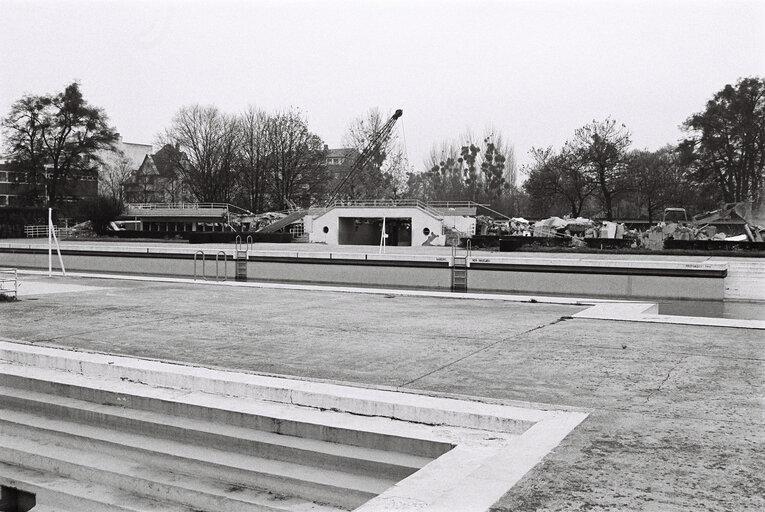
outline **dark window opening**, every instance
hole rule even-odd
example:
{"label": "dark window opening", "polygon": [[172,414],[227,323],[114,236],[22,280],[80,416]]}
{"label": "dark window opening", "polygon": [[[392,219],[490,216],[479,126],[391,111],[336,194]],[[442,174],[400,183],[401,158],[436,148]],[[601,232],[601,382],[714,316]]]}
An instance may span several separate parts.
{"label": "dark window opening", "polygon": [[[338,227],[338,241],[340,245],[379,245],[381,241],[383,218],[347,217],[340,217]],[[388,236],[385,242],[387,246],[411,246],[411,218],[393,218],[385,217],[385,232]]]}

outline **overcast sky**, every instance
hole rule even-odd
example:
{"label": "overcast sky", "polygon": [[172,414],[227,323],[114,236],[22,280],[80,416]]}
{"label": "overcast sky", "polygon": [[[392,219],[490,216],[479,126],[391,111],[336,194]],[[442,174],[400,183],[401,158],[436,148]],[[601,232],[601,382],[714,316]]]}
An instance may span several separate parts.
{"label": "overcast sky", "polygon": [[527,163],[531,146],[560,146],[580,125],[610,116],[628,125],[636,148],[655,149],[682,137],[679,125],[725,85],[745,76],[765,76],[765,0],[558,1],[391,1],[255,1],[150,1],[0,0],[0,113],[5,116],[11,104],[23,94],[57,92],[77,78],[88,102],[103,108],[126,142],[153,143],[180,106],[195,103],[215,105],[228,112],[238,112],[252,105],[268,110],[298,107],[307,115],[310,128],[332,147],[338,146],[350,121],[375,106],[390,115],[398,107],[405,111],[396,132],[404,137],[410,161],[419,171],[433,144],[455,138],[468,129],[479,135],[491,126],[514,146],[518,163]]}

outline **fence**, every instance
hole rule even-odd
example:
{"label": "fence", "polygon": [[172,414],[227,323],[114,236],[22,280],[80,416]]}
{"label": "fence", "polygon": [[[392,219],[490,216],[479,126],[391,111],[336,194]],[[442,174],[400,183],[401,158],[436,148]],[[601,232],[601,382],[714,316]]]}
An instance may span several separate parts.
{"label": "fence", "polygon": [[[48,225],[26,225],[23,230],[27,238],[48,237]],[[58,238],[71,236],[73,232],[72,228],[53,226],[54,233]]]}

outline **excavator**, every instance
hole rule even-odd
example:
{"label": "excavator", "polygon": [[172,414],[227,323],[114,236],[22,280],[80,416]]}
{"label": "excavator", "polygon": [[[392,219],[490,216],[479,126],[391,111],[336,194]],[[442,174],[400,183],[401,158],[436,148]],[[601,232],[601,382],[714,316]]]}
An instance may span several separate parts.
{"label": "excavator", "polygon": [[717,222],[732,219],[734,214],[745,221],[744,228],[747,240],[753,242],[763,242],[762,232],[765,228],[765,219],[752,210],[752,202],[744,201],[745,202],[726,203],[720,209],[696,215],[689,222],[685,208],[665,208],[663,218],[663,230],[665,237],[674,233],[676,228],[672,225],[683,226],[688,229],[688,233],[691,239],[696,238],[699,233],[703,232],[711,225]]}
{"label": "excavator", "polygon": [[308,208],[296,208],[283,218],[258,230],[261,233],[272,233],[284,228],[298,221],[310,213],[329,208],[341,195],[353,180],[375,157],[388,140],[396,122],[403,114],[402,109],[397,109],[391,118],[374,134],[369,142],[352,164],[344,178],[338,183],[330,193],[327,200],[320,206],[313,205]]}

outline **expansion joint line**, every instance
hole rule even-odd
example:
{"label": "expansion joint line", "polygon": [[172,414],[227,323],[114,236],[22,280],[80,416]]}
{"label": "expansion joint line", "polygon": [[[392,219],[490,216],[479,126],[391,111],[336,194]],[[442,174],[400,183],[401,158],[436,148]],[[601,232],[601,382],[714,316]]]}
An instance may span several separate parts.
{"label": "expansion joint line", "polygon": [[410,385],[417,381],[422,379],[456,364],[479,353],[494,347],[499,344],[506,342],[527,334],[550,326],[571,318],[571,317],[564,316],[546,324],[537,326],[509,337],[502,339],[473,351],[441,366],[420,376],[399,385],[399,387],[405,387]]}

